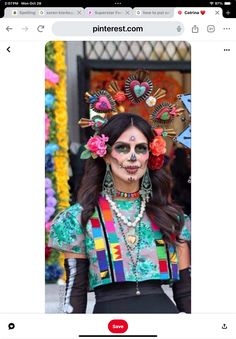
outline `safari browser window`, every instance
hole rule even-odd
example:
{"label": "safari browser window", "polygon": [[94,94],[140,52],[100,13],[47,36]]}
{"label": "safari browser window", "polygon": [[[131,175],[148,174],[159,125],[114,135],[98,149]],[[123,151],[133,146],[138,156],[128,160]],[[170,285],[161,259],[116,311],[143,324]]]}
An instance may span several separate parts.
{"label": "safari browser window", "polygon": [[195,7],[184,1],[158,3],[159,7],[148,2],[139,7],[138,3],[122,1],[101,5],[93,2],[65,3],[60,8],[54,2],[14,2],[0,1],[0,22],[1,146],[1,215],[0,338],[35,339],[56,339],[123,337],[172,339],[228,339],[236,337],[236,329],[234,241],[235,237],[234,194],[236,188],[234,176],[235,112],[234,108],[236,41],[236,1],[224,2],[202,1]]}

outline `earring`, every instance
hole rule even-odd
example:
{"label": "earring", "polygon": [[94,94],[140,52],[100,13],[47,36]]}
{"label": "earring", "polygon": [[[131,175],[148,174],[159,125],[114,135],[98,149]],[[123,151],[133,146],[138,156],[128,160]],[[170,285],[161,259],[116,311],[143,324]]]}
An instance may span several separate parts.
{"label": "earring", "polygon": [[102,188],[104,196],[106,194],[108,194],[110,196],[117,194],[116,193],[114,186],[114,184],[111,169],[110,171],[110,166],[107,162],[106,165],[106,172],[104,177],[103,182]]}
{"label": "earring", "polygon": [[149,170],[147,169],[142,179],[141,185],[140,194],[143,200],[149,201],[150,197],[152,197],[152,184],[151,179],[149,174]]}

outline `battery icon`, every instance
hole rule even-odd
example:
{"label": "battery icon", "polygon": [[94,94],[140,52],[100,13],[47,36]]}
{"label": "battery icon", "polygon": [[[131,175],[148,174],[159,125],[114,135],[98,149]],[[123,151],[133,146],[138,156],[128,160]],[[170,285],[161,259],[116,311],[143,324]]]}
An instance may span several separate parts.
{"label": "battery icon", "polygon": [[224,2],[224,5],[231,5],[231,2]]}

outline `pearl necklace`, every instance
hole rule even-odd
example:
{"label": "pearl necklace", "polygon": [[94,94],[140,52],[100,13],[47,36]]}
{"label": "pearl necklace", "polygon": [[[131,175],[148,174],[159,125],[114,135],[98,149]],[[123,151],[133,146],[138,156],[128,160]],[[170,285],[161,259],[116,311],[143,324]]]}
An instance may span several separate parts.
{"label": "pearl necklace", "polygon": [[121,219],[123,224],[127,225],[129,227],[136,227],[136,226],[140,221],[143,217],[145,211],[146,205],[146,200],[142,200],[141,205],[140,211],[138,215],[133,222],[128,220],[124,215],[122,215],[120,211],[115,202],[111,199],[109,195],[106,194],[106,198],[110,205],[112,209],[116,214],[117,218]]}

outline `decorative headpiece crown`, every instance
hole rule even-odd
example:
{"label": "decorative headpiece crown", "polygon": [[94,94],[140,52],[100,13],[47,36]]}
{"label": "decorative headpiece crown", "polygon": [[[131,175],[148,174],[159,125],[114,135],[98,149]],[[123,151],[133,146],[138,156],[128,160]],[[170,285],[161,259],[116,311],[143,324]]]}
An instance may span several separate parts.
{"label": "decorative headpiece crown", "polygon": [[[125,111],[124,106],[127,101],[133,105],[137,105],[145,101],[146,105],[151,108],[150,119],[151,125],[157,137],[150,146],[153,155],[157,157],[157,147],[157,143],[164,145],[163,138],[161,137],[168,137],[175,141],[179,141],[178,136],[174,128],[171,126],[174,119],[180,117],[182,121],[186,120],[184,113],[186,109],[190,112],[189,106],[185,105],[188,99],[191,103],[191,95],[178,95],[176,103],[172,104],[166,101],[159,101],[166,96],[166,90],[156,87],[155,89],[147,71],[143,70],[137,70],[135,73],[130,75],[124,82],[123,90],[121,89],[117,81],[112,80],[106,89],[102,89],[92,93],[88,92],[85,93],[85,99],[87,103],[89,103],[92,114],[90,119],[84,118],[80,119],[79,123],[82,128],[91,127],[95,131],[95,135],[97,135],[104,124],[106,124],[109,118],[114,115]],[[181,133],[188,131],[190,134],[190,125]],[[180,142],[187,147],[191,144],[184,143],[182,138]],[[162,155],[165,147],[162,147]],[[181,100],[184,105],[181,105]]]}

